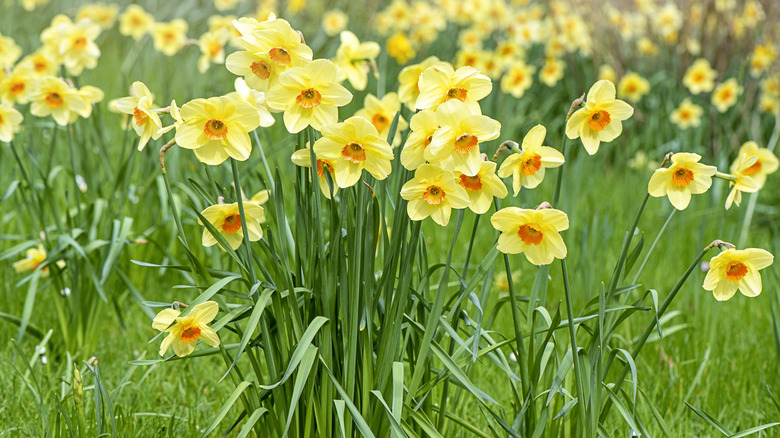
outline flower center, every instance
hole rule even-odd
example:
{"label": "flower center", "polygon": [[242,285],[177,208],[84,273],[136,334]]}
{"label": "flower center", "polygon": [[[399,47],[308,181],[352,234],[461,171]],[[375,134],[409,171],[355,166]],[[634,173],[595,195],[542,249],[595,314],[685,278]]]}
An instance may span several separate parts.
{"label": "flower center", "polygon": [[733,281],[737,281],[743,278],[747,274],[748,270],[747,266],[743,263],[738,261],[733,261],[729,263],[726,269],[726,276],[728,280]]}
{"label": "flower center", "polygon": [[601,131],[609,124],[611,120],[610,116],[608,112],[603,110],[593,112],[588,122],[591,129],[595,131]]}
{"label": "flower center", "polygon": [[62,97],[59,93],[55,92],[51,92],[46,95],[45,102],[52,108],[57,108],[63,105],[63,99]]}
{"label": "flower center", "polygon": [[692,171],[688,169],[684,168],[679,168],[672,174],[672,180],[675,185],[679,187],[686,187],[694,180],[694,175]]}
{"label": "flower center", "polygon": [[518,73],[516,74],[515,74],[513,82],[514,82],[514,85],[519,85],[524,81],[525,77],[523,73]]}
{"label": "flower center", "polygon": [[455,151],[459,153],[464,154],[471,152],[478,144],[478,139],[475,135],[464,133],[458,137],[455,141],[454,146]]}
{"label": "flower center", "polygon": [[134,109],[133,116],[136,125],[139,127],[143,126],[147,121],[148,119],[148,115],[137,107]]}
{"label": "flower center", "polygon": [[207,121],[204,128],[204,132],[206,136],[209,140],[222,140],[226,138],[228,130],[227,126],[222,120],[212,119]]}
{"label": "flower center", "polygon": [[523,174],[530,176],[535,174],[542,166],[541,157],[538,153],[533,155],[522,162],[522,166]]}
{"label": "flower center", "polygon": [[755,174],[760,172],[762,168],[761,160],[757,160],[754,164],[747,168],[742,172],[743,175],[748,176]]}
{"label": "flower center", "polygon": [[703,82],[705,78],[705,76],[703,73],[699,72],[694,75],[694,82]]}
{"label": "flower center", "polygon": [[227,216],[226,216],[224,220],[222,225],[222,229],[229,234],[235,233],[237,231],[242,227],[240,215],[236,214],[232,214]]}
{"label": "flower center", "polygon": [[528,245],[536,245],[540,244],[543,238],[543,233],[540,226],[534,223],[528,223],[520,226],[517,233],[522,242]]}
{"label": "flower center", "polygon": [[382,114],[375,114],[372,118],[372,123],[380,134],[388,125],[389,123],[389,119]]}
{"label": "flower center", "polygon": [[729,89],[722,91],[720,96],[721,100],[725,101],[730,99],[732,95],[731,90],[727,90]]}
{"label": "flower center", "polygon": [[691,113],[686,110],[681,110],[679,114],[680,119],[685,120],[687,120],[691,118]]}
{"label": "flower center", "polygon": [[354,142],[348,144],[342,149],[341,154],[344,159],[353,163],[360,163],[366,160],[366,153],[361,144]]}
{"label": "flower center", "polygon": [[296,102],[302,107],[306,109],[310,109],[315,107],[321,103],[321,96],[319,92],[313,88],[308,89],[304,90],[296,97]]}
{"label": "flower center", "polygon": [[187,344],[191,342],[196,341],[201,333],[201,330],[198,324],[188,324],[181,330],[180,337],[181,341]]}
{"label": "flower center", "polygon": [[46,62],[41,60],[38,60],[34,62],[33,67],[36,72],[40,73],[45,71],[47,67],[47,63]]}
{"label": "flower center", "polygon": [[438,205],[442,203],[446,195],[441,187],[434,185],[432,185],[427,187],[423,195],[423,199],[431,205]]}
{"label": "flower center", "polygon": [[460,180],[459,184],[469,191],[477,191],[481,190],[482,186],[481,180],[478,174],[473,176],[468,176],[465,174],[460,174]]}
{"label": "flower center", "polygon": [[253,74],[255,74],[259,79],[265,80],[270,77],[270,66],[264,61],[256,61],[251,64],[250,68]]}
{"label": "flower center", "polygon": [[424,148],[427,148],[430,144],[432,141],[432,135],[430,135],[425,139],[424,144]]}
{"label": "flower center", "polygon": [[291,58],[288,51],[280,47],[276,47],[269,50],[268,54],[271,60],[275,63],[279,65],[286,66],[291,62]]}
{"label": "flower center", "polygon": [[10,86],[10,90],[11,94],[20,94],[25,90],[26,86],[24,82],[15,82]]}
{"label": "flower center", "polygon": [[80,51],[85,49],[87,45],[87,40],[86,38],[82,36],[75,39],[73,43],[73,48],[76,50]]}
{"label": "flower center", "polygon": [[467,91],[465,88],[453,87],[447,91],[446,96],[446,101],[454,98],[461,101],[465,101],[467,95]]}
{"label": "flower center", "polygon": [[223,48],[222,44],[221,44],[217,42],[212,42],[209,46],[209,55],[213,58],[215,58],[222,52]]}

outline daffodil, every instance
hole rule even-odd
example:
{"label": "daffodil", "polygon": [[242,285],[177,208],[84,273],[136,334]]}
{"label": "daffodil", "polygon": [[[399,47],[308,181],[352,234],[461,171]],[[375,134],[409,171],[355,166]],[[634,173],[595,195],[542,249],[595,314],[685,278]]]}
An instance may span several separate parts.
{"label": "daffodil", "polygon": [[[303,65],[312,60],[312,50],[302,41],[299,33],[293,29],[288,21],[281,19],[266,20],[250,26],[245,25],[242,27],[240,21],[234,21],[234,25],[238,23],[237,27],[242,34],[241,40],[245,42],[245,47],[251,51],[267,53],[271,62],[279,68],[286,69],[294,66]],[[247,32],[248,27],[252,32]]]}
{"label": "daffodil", "polygon": [[695,95],[704,92],[712,91],[714,87],[714,81],[717,76],[717,72],[712,69],[708,60],[702,58],[696,60],[687,70],[683,78],[683,85],[687,87],[691,93]]}
{"label": "daffodil", "polygon": [[509,156],[502,164],[498,172],[498,176],[504,178],[512,175],[514,196],[518,195],[521,187],[534,188],[541,183],[545,175],[545,169],[561,166],[564,162],[564,156],[554,148],[542,145],[546,134],[546,128],[542,125],[537,125],[528,132],[522,141],[522,150]]}
{"label": "daffodil", "polygon": [[430,145],[425,151],[425,158],[431,162],[440,161],[452,157],[455,170],[471,175],[479,171],[481,160],[479,144],[485,141],[493,140],[499,136],[501,127],[500,123],[486,116],[471,114],[467,105],[456,98],[445,102],[436,108],[436,117],[440,127],[433,135]]}
{"label": "daffodil", "polygon": [[723,301],[730,299],[738,290],[747,297],[756,297],[762,292],[762,283],[759,271],[773,264],[773,255],[766,250],[755,248],[740,250],[729,248],[712,258],[709,263],[709,270],[702,285],[705,290],[712,291],[716,300]]}
{"label": "daffodil", "polygon": [[660,168],[655,171],[650,180],[648,187],[649,194],[654,197],[668,196],[669,200],[676,209],[683,210],[688,206],[692,194],[700,194],[705,192],[711,187],[712,177],[717,171],[716,167],[699,163],[701,155],[690,153],[675,153],[671,159],[671,166],[667,168]]}
{"label": "daffodil", "polygon": [[172,345],[175,354],[180,357],[187,356],[193,352],[199,339],[213,347],[219,346],[220,340],[216,332],[208,325],[217,316],[219,309],[218,304],[213,301],[207,301],[192,307],[186,315],[182,317],[180,311],[172,308],[165,309],[157,314],[153,320],[152,327],[159,331],[169,333],[161,344],[160,355],[163,356]]}
{"label": "daffodil", "polygon": [[207,99],[196,99],[189,102],[182,107],[180,112],[183,122],[176,130],[176,143],[180,146],[187,149],[193,149],[197,158],[204,163],[211,165],[219,165],[229,157],[242,161],[247,160],[251,152],[251,143],[248,132],[257,128],[261,122],[256,109],[249,104],[241,100],[225,97],[214,97]]}
{"label": "daffodil", "polygon": [[424,110],[413,115],[410,122],[411,130],[401,152],[401,163],[407,170],[414,170],[426,162],[425,155],[425,149],[431,144],[434,133],[440,128],[434,111]]}
{"label": "daffodil", "polygon": [[143,36],[149,32],[154,22],[154,18],[140,6],[136,4],[130,4],[119,17],[120,25],[119,31],[122,35],[129,36],[136,40],[140,40]]}
{"label": "daffodil", "polygon": [[569,221],[567,215],[561,211],[549,208],[534,209],[523,209],[515,207],[506,207],[493,214],[491,220],[493,227],[502,233],[499,237],[497,249],[502,252],[508,254],[524,253],[531,264],[544,265],[552,263],[554,259],[564,259],[567,254],[567,248],[559,232],[569,228]]}
{"label": "daffodil", "polygon": [[[387,139],[391,125],[396,113],[400,111],[401,107],[401,103],[396,92],[391,92],[386,94],[380,99],[371,94],[366,95],[363,108],[357,111],[355,115],[369,120],[375,127],[379,133],[380,137]],[[407,128],[408,124],[403,117],[399,117],[398,124],[394,139],[392,139],[393,146],[400,145],[401,139],[401,132]]]}
{"label": "daffodil", "polygon": [[650,85],[648,81],[635,72],[630,72],[622,77],[618,85],[618,93],[621,97],[625,97],[629,101],[635,103],[639,102],[643,96],[650,91]]}
{"label": "daffodil", "polygon": [[512,65],[504,75],[500,83],[501,91],[512,95],[513,97],[518,98],[522,97],[525,92],[533,83],[533,77],[535,69],[532,65],[527,65],[520,60]]}
{"label": "daffodil", "polygon": [[0,141],[5,142],[11,142],[14,136],[20,129],[23,118],[22,114],[11,105],[7,103],[0,103]]}
{"label": "daffodil", "polygon": [[291,68],[283,73],[279,78],[279,85],[270,89],[266,94],[266,101],[269,107],[278,111],[284,111],[284,120],[287,130],[291,133],[298,133],[309,125],[319,130],[325,125],[338,122],[338,107],[343,106],[350,102],[353,95],[337,82],[337,69],[333,62],[321,59],[310,62],[304,66]]}
{"label": "daffodil", "polygon": [[[47,258],[47,253],[42,245],[38,244],[36,247],[28,249],[26,252],[26,257],[23,259],[13,263],[13,268],[17,273],[21,273],[33,271],[39,268],[39,266],[45,262]],[[40,276],[45,277],[50,275],[49,267],[45,266],[41,270]],[[59,260],[56,264],[61,269],[65,267],[65,260]]]}
{"label": "daffodil", "polygon": [[9,75],[0,81],[0,100],[11,103],[25,104],[29,102],[29,95],[34,87],[34,81],[37,76],[32,69],[16,68]]}
{"label": "daffodil", "polygon": [[566,129],[566,134],[569,139],[580,138],[587,152],[591,155],[596,153],[601,142],[610,142],[619,136],[622,132],[622,122],[633,115],[633,108],[624,101],[615,99],[616,94],[614,85],[610,81],[602,80],[595,83],[588,92],[585,107],[574,112],[567,122]]}
{"label": "daffodil", "polygon": [[452,208],[461,209],[469,206],[469,196],[465,189],[456,182],[453,173],[431,164],[424,164],[417,168],[414,178],[405,183],[401,190],[401,197],[408,201],[407,212],[410,218],[416,221],[430,217],[441,226],[446,226],[449,221]]}
{"label": "daffodil", "polygon": [[328,10],[323,16],[322,23],[322,27],[326,34],[331,37],[336,35],[346,28],[349,19],[348,15],[340,10]]}
{"label": "daffodil", "polygon": [[119,99],[116,103],[116,107],[118,111],[132,116],[132,127],[136,133],[140,138],[138,145],[138,151],[143,150],[150,139],[158,139],[161,135],[162,123],[157,113],[153,111],[154,107],[152,94],[143,82],[136,81],[131,85],[130,92],[130,96]]}
{"label": "daffodil", "polygon": [[733,204],[740,205],[743,192],[756,192],[761,188],[751,172],[758,161],[758,156],[741,153],[731,166],[730,171],[735,176],[735,180],[729,182],[731,188],[724,207],[728,210]]}
{"label": "daffodil", "polygon": [[[548,58],[543,66],[539,71],[539,80],[549,87],[554,87],[563,76],[566,65],[564,61],[554,58]],[[614,91],[613,93],[613,99],[614,97]]]}
{"label": "daffodil", "polygon": [[398,64],[402,65],[415,56],[416,53],[405,33],[401,32],[398,32],[387,40],[386,45],[388,55],[394,58]]}
{"label": "daffodil", "polygon": [[[325,197],[329,199],[338,192],[339,188],[335,181],[334,169],[334,165],[333,161],[317,157],[316,162],[316,168],[320,188]],[[303,167],[311,167],[311,151],[307,144],[305,149],[300,149],[294,152],[291,157],[292,162],[297,165]],[[325,172],[329,172],[327,177]],[[328,181],[329,177],[330,183]]]}
{"label": "daffodil", "polygon": [[718,112],[722,113],[726,111],[736,103],[738,97],[742,91],[742,87],[740,86],[735,78],[731,78],[716,87],[712,94],[711,100],[713,105],[717,108]]}
{"label": "daffodil", "polygon": [[88,19],[80,20],[74,23],[66,16],[58,15],[52,21],[51,25],[41,33],[41,40],[45,46],[49,46],[58,57],[58,61],[64,64],[70,74],[76,76],[80,75],[84,69],[92,69],[96,67],[98,59],[101,53],[94,40],[100,35],[100,26]]}
{"label": "daffodil", "polygon": [[341,123],[326,125],[321,129],[323,136],[314,143],[313,150],[317,156],[332,163],[335,174],[335,183],[341,188],[349,187],[357,183],[361,176],[364,169],[377,179],[382,180],[388,176],[391,170],[391,161],[393,157],[392,149],[385,139],[381,137],[374,126],[369,121],[362,117],[354,116]]}
{"label": "daffodil", "polygon": [[[771,174],[777,171],[780,164],[777,157],[768,148],[760,148],[755,141],[748,141],[741,146],[738,152],[739,156],[744,156],[746,161],[755,156],[756,160],[753,164],[743,170],[742,174],[749,176],[755,181],[759,188],[763,187],[766,181],[767,175]],[[731,169],[732,173],[736,171],[738,167],[735,162]]]}
{"label": "daffodil", "polygon": [[670,115],[670,121],[676,125],[681,129],[686,129],[690,127],[698,127],[701,122],[701,117],[703,113],[702,107],[691,102],[690,99],[686,98],[681,102],[680,106],[673,111]]}
{"label": "daffodil", "polygon": [[503,182],[496,176],[496,163],[489,161],[483,161],[479,171],[472,176],[456,171],[454,173],[457,183],[465,189],[469,197],[469,207],[475,214],[483,214],[489,210],[493,202],[494,197],[502,199],[507,196],[507,189]]}
{"label": "daffodil", "polygon": [[59,62],[55,60],[56,56],[51,53],[51,48],[44,46],[42,48],[23,58],[19,63],[16,68],[23,70],[38,76],[57,76],[60,66]]}
{"label": "daffodil", "polygon": [[380,52],[380,46],[375,42],[367,42],[361,43],[356,36],[352,32],[345,30],[340,33],[340,37],[341,43],[337,51],[337,55],[334,62],[338,68],[338,80],[341,81],[347,79],[351,85],[356,90],[365,90],[367,83],[367,75]]}
{"label": "daffodil", "polygon": [[462,67],[455,71],[449,63],[437,63],[426,69],[421,75],[418,84],[420,92],[416,102],[416,109],[428,109],[435,110],[440,104],[452,100],[457,100],[466,104],[472,114],[482,114],[478,101],[487,96],[492,91],[492,84],[489,78],[472,67]]}
{"label": "daffodil", "polygon": [[150,32],[153,38],[155,49],[168,56],[173,56],[187,44],[187,38],[186,34],[188,30],[188,25],[186,21],[182,19],[175,19],[169,22],[154,23],[151,28]]}
{"label": "daffodil", "polygon": [[266,104],[265,93],[250,88],[242,78],[236,78],[234,82],[234,87],[236,91],[226,95],[226,97],[231,98],[238,99],[250,104],[254,108],[256,109],[260,118],[260,126],[265,127],[272,126],[275,122],[275,120],[269,111]]}
{"label": "daffodil", "polygon": [[18,44],[17,45],[13,38],[5,36],[0,33],[0,68],[11,68],[21,55],[22,51]]}
{"label": "daffodil", "polygon": [[30,93],[29,98],[31,102],[30,111],[33,115],[40,117],[45,117],[51,115],[57,124],[63,126],[67,125],[70,121],[73,114],[77,114],[85,109],[88,104],[78,93],[77,90],[72,87],[59,78],[48,76],[41,78],[38,82],[37,87]]}
{"label": "daffodil", "polygon": [[419,83],[423,70],[441,61],[435,56],[431,56],[417,64],[410,65],[402,69],[398,76],[399,87],[398,92],[399,99],[411,110],[415,112],[416,106],[416,102],[420,92]]}
{"label": "daffodil", "polygon": [[198,60],[198,70],[202,73],[206,72],[212,63],[217,64],[224,64],[225,60],[224,46],[229,40],[230,34],[225,31],[212,31],[202,34],[198,41],[198,46],[201,52],[201,56]]}
{"label": "daffodil", "polygon": [[[222,235],[233,250],[235,250],[242,244],[244,237],[244,232],[238,203],[220,204],[213,205],[205,209],[201,214]],[[264,209],[259,204],[249,201],[244,201],[243,204],[246,225],[250,241],[257,241],[261,239],[263,234],[261,223],[265,221]],[[204,228],[202,236],[202,242],[203,246],[209,247],[218,243],[216,238],[211,233],[208,228]],[[199,224],[203,224],[199,218]]]}

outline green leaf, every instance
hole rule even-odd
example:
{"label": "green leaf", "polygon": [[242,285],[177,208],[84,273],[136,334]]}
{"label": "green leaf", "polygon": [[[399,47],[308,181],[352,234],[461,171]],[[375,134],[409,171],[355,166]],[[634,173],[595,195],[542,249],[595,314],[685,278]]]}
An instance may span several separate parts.
{"label": "green leaf", "polygon": [[729,431],[726,427],[719,422],[708,414],[701,410],[693,406],[686,401],[685,402],[686,406],[687,406],[695,413],[713,427],[720,432],[726,436],[733,436],[733,433]]}
{"label": "green leaf", "polygon": [[252,383],[248,381],[242,381],[236,388],[222,406],[213,420],[201,436],[204,437],[213,432],[226,415],[230,409],[245,389],[252,385]]}
{"label": "green leaf", "polygon": [[246,424],[245,424],[240,432],[237,436],[237,438],[246,438],[250,434],[253,427],[255,423],[259,420],[261,416],[270,411],[265,408],[258,408],[251,414],[247,420]]}
{"label": "green leaf", "polygon": [[299,341],[292,355],[285,373],[279,381],[271,385],[261,385],[261,388],[268,390],[275,388],[285,382],[292,374],[302,359],[309,346],[312,342],[314,337],[322,326],[328,322],[328,319],[323,316],[317,316],[308,327]]}
{"label": "green leaf", "polygon": [[239,348],[232,363],[220,380],[221,381],[229,374],[238,361],[253,335],[263,313],[271,297],[273,290],[271,289],[265,289],[255,305],[251,315],[247,324],[244,328],[243,336],[242,337]]}
{"label": "green leaf", "polygon": [[[352,418],[358,429],[364,438],[374,438],[375,436],[362,416],[343,388],[327,366],[322,357],[320,357],[320,362],[322,363],[323,367],[329,376],[335,388],[344,402],[352,417]],[[343,407],[340,417],[343,434]]]}

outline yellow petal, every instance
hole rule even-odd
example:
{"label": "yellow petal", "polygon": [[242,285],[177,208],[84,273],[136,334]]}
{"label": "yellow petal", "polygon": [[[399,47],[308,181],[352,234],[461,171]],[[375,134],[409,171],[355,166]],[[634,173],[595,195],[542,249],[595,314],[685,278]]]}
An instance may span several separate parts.
{"label": "yellow petal", "polygon": [[179,311],[171,308],[167,308],[158,313],[153,320],[152,327],[160,331],[166,330],[175,320],[180,314]]}

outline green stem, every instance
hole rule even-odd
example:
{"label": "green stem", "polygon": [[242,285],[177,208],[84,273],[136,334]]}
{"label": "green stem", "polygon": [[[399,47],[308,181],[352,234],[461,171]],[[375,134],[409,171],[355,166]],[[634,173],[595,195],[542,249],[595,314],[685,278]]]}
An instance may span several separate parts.
{"label": "green stem", "polygon": [[677,209],[673,208],[667,219],[653,242],[634,277],[631,284],[636,284],[647,263],[648,263],[650,257],[671,220],[677,211]]}
{"label": "green stem", "polygon": [[256,130],[254,130],[253,134],[261,159],[262,164],[266,174],[267,180],[267,185],[273,193],[274,191],[274,179],[267,161],[263,148]]}
{"label": "green stem", "polygon": [[74,190],[74,199],[76,203],[78,217],[81,218],[82,216],[80,201],[80,191],[76,179],[77,175],[77,171],[75,163],[75,151],[74,151],[71,127],[67,126],[66,128],[69,148],[70,155],[71,169],[73,174],[72,179]]}
{"label": "green stem", "polygon": [[[555,208],[557,208],[560,197],[561,189],[562,185],[563,171],[565,163],[558,167],[555,190],[554,195],[552,206]],[[565,161],[566,153],[567,137],[564,132],[562,136],[561,147],[561,153],[564,157]]]}
{"label": "green stem", "polygon": [[231,165],[234,178],[235,189],[243,233],[244,244],[246,257],[245,259],[248,266],[252,284],[254,285],[257,281],[254,265],[254,255],[251,246],[250,238],[246,222],[246,218],[244,210],[243,198],[241,189],[239,173],[236,159],[230,158]]}
{"label": "green stem", "polygon": [[585,404],[585,395],[580,364],[578,354],[578,350],[576,339],[576,330],[574,326],[573,308],[567,269],[566,259],[564,257],[561,262],[562,273],[567,311],[567,316],[569,321],[568,326],[573,362],[574,366],[577,395],[579,400],[578,405],[582,420],[582,424],[586,424],[587,420],[587,416]]}

